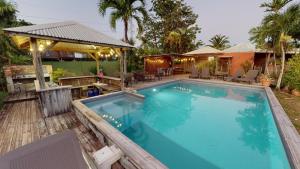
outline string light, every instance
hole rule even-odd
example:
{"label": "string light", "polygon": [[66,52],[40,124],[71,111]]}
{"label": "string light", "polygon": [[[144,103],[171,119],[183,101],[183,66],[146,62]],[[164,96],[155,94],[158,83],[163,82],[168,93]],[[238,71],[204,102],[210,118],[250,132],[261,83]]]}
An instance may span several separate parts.
{"label": "string light", "polygon": [[164,60],[160,59],[150,60],[152,59],[147,59],[146,61],[150,63],[157,63],[161,64],[164,63]]}
{"label": "string light", "polygon": [[40,44],[38,50],[41,51],[45,50],[44,49],[44,45],[41,44],[41,46]]}
{"label": "string light", "polygon": [[46,39],[46,44],[48,47],[51,43],[51,41],[47,40]]}

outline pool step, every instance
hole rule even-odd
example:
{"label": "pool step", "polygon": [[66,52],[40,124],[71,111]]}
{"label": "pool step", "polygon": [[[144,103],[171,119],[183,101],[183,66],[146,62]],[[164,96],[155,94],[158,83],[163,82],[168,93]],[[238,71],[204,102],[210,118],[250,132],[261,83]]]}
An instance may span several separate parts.
{"label": "pool step", "polygon": [[123,154],[121,150],[114,145],[109,147],[107,146],[106,146],[99,150],[94,153],[93,156],[96,162],[98,168],[101,169],[111,169],[111,165],[113,164],[120,159]]}

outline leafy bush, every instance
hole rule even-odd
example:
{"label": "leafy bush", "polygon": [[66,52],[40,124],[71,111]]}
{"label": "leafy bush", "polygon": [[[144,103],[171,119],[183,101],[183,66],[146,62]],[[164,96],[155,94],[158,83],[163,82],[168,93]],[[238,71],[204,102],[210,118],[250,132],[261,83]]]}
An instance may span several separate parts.
{"label": "leafy bush", "polygon": [[248,60],[243,63],[241,64],[243,65],[241,65],[245,73],[247,73],[252,67],[252,62],[251,62]]}
{"label": "leafy bush", "polygon": [[92,66],[89,68],[89,72],[95,75],[97,74],[97,67],[96,66]]}
{"label": "leafy bush", "polygon": [[296,55],[287,62],[287,69],[284,75],[284,83],[293,89],[295,89],[300,90],[300,55]]}
{"label": "leafy bush", "polygon": [[210,74],[214,74],[215,73],[216,65],[216,60],[210,60],[212,61],[207,61],[198,63],[196,66],[199,71],[200,71],[204,68],[209,68],[210,72]]}
{"label": "leafy bush", "polygon": [[61,68],[58,68],[52,72],[52,77],[54,82],[58,82],[58,79],[63,77],[67,77],[74,76],[74,73],[69,72]]}

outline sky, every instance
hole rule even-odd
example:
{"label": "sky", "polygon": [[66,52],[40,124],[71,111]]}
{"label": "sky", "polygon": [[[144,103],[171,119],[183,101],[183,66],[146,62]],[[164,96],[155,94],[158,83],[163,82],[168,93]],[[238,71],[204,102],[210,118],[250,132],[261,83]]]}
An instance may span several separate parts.
{"label": "sky", "polygon": [[[216,34],[223,34],[228,36],[232,45],[240,43],[247,43],[249,38],[249,30],[259,24],[264,15],[264,10],[258,7],[262,2],[262,0],[185,0],[186,3],[192,7],[194,12],[199,15],[197,23],[202,29],[202,33],[198,35],[198,39],[203,41],[207,44],[209,44],[209,39]],[[12,0],[17,4],[18,14],[18,18],[37,24],[63,21],[70,20],[76,21],[83,24],[91,27],[116,39],[121,39],[123,36],[123,24],[119,22],[116,30],[111,29],[109,23],[109,15],[102,17],[98,12],[97,6],[98,4],[98,0]],[[132,27],[129,33],[130,36],[135,36],[135,23],[131,23]],[[150,0],[147,1],[147,7],[151,6]],[[295,2],[299,2],[300,0],[294,0]]]}

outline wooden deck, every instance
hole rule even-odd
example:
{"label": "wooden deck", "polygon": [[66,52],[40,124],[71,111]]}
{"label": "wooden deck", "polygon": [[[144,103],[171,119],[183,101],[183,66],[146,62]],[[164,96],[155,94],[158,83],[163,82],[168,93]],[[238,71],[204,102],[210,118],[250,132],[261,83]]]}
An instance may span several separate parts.
{"label": "wooden deck", "polygon": [[[62,132],[69,129],[75,131],[80,142],[87,154],[91,156],[93,152],[102,148],[103,147],[98,140],[91,130],[89,130],[82,125],[75,115],[75,113],[71,112],[56,116],[47,118],[43,117],[38,105],[37,99],[30,100],[32,99],[27,100],[15,102],[5,104],[3,108],[0,112],[0,156],[19,147],[40,139],[54,134]],[[113,169],[119,169],[124,168],[118,163],[113,165]],[[21,96],[25,98],[27,96]]]}

